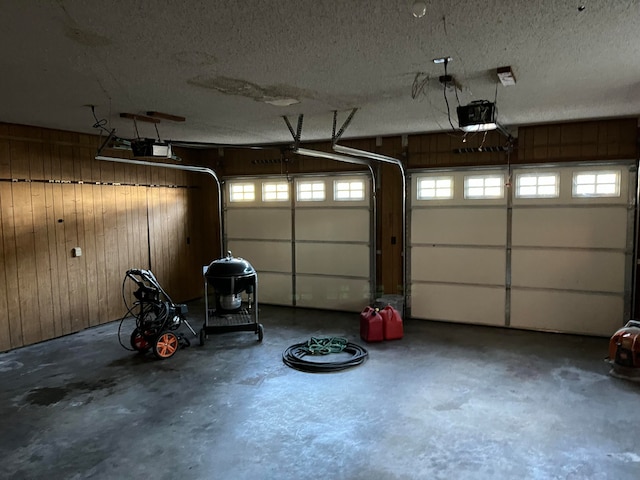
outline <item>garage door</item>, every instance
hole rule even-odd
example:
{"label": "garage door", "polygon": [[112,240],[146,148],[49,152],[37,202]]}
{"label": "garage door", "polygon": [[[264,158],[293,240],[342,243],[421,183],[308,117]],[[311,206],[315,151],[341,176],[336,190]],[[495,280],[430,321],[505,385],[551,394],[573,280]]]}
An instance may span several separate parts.
{"label": "garage door", "polygon": [[260,302],[281,305],[293,305],[292,264],[292,218],[289,180],[280,177],[260,179],[236,179],[225,182],[225,214],[224,229],[226,248],[232,251],[233,255],[247,259],[258,272],[258,298]]}
{"label": "garage door", "polygon": [[412,192],[410,243],[411,315],[416,318],[495,325],[505,325],[505,292],[507,225],[507,204],[504,185],[506,176],[504,170],[484,170],[480,171],[445,171],[434,173],[414,173],[411,178]]}
{"label": "garage door", "polygon": [[227,246],[234,254],[248,259],[257,270],[259,277],[259,299],[261,303],[298,306],[348,311],[357,311],[370,302],[372,286],[371,211],[370,178],[364,175],[328,175],[324,176],[300,176],[287,179],[278,178],[230,179],[226,182],[225,217],[225,236]]}
{"label": "garage door", "polygon": [[633,245],[633,234],[636,174],[630,171],[629,165],[604,164],[581,167],[573,166],[518,169],[514,171],[514,185],[511,270],[511,325],[518,327],[609,336],[629,318]]}
{"label": "garage door", "polygon": [[367,175],[351,176],[301,177],[294,180],[296,188],[295,215],[295,245],[296,303],[299,306],[359,312],[371,300],[371,236],[370,181]]}
{"label": "garage door", "polygon": [[411,173],[412,203],[410,213],[410,298],[411,316],[418,318],[608,336],[629,317],[632,276],[633,236],[636,174],[632,162],[587,165],[531,166],[515,169],[511,175],[512,189],[508,188],[508,172],[503,169],[489,170],[465,169]]}

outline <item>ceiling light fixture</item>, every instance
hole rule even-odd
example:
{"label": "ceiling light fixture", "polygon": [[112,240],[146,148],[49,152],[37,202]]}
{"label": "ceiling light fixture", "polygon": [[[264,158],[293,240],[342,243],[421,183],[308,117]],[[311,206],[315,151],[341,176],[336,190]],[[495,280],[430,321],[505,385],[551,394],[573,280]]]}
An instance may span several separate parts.
{"label": "ceiling light fixture", "polygon": [[274,98],[268,99],[263,101],[268,104],[280,107],[284,107],[300,103],[301,102],[297,99],[293,98],[284,98],[280,97],[282,98]]}
{"label": "ceiling light fixture", "polygon": [[426,6],[425,2],[421,1],[415,1],[411,7],[411,11],[412,15],[416,18],[421,18],[425,16],[426,12]]}

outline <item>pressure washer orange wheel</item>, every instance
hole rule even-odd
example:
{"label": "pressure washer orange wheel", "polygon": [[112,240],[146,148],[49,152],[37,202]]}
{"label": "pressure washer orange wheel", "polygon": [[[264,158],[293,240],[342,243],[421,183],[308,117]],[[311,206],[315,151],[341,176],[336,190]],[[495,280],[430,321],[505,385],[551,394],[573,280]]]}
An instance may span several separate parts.
{"label": "pressure washer orange wheel", "polygon": [[160,359],[165,359],[169,358],[175,354],[179,347],[179,342],[178,338],[176,334],[172,332],[162,332],[158,337],[154,344],[153,349],[155,356]]}

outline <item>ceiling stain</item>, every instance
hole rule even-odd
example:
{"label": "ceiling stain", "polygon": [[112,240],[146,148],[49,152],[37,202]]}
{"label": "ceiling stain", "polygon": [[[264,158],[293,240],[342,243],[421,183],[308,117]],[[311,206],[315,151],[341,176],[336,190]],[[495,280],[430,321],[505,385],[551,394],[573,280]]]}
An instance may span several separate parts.
{"label": "ceiling stain", "polygon": [[312,99],[318,97],[315,92],[286,85],[262,86],[244,80],[221,76],[211,77],[200,76],[188,80],[188,84],[200,87],[214,90],[227,95],[242,96],[258,102],[262,102],[271,101],[283,98],[294,98],[300,100],[303,98]]}
{"label": "ceiling stain", "polygon": [[217,59],[214,55],[201,51],[183,51],[181,52],[177,52],[172,55],[174,61],[179,62],[185,64],[196,66],[203,66],[212,65],[217,63]]}
{"label": "ceiling stain", "polygon": [[58,5],[62,11],[65,17],[62,22],[64,25],[64,32],[66,37],[79,44],[84,46],[95,47],[108,46],[113,42],[108,38],[87,30],[80,28],[77,23],[69,13],[62,0],[57,0]]}
{"label": "ceiling stain", "polygon": [[65,25],[65,36],[75,42],[81,45],[91,47],[101,47],[111,45],[112,41],[108,38],[87,30],[81,29],[75,26]]}
{"label": "ceiling stain", "polygon": [[353,95],[325,95],[313,90],[305,89],[283,84],[263,86],[245,80],[221,76],[212,77],[206,76],[200,76],[187,80],[187,84],[216,91],[223,94],[245,97],[261,103],[286,99],[309,100],[327,103],[337,109],[345,109],[357,107],[371,100],[373,96]]}

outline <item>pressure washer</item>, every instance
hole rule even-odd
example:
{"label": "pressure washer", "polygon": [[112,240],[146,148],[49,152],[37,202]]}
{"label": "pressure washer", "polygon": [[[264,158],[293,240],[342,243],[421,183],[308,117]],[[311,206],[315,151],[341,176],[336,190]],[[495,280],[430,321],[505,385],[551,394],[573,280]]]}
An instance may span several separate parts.
{"label": "pressure washer", "polygon": [[[151,350],[158,359],[166,359],[172,357],[180,347],[190,346],[190,340],[182,333],[177,331],[183,322],[194,336],[198,336],[186,319],[187,306],[183,304],[175,304],[167,293],[161,286],[151,270],[131,269],[126,272],[122,286],[122,294],[127,312],[121,320],[118,335],[120,343],[125,349],[146,353]],[[121,341],[120,330],[124,321],[131,317],[135,318],[136,326],[130,336],[130,349]],[[132,292],[135,299],[134,305],[129,306],[127,301],[126,288],[128,280],[133,282],[137,288]]]}

